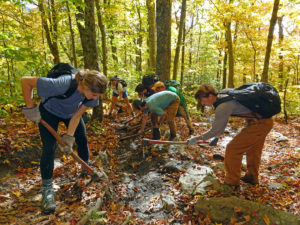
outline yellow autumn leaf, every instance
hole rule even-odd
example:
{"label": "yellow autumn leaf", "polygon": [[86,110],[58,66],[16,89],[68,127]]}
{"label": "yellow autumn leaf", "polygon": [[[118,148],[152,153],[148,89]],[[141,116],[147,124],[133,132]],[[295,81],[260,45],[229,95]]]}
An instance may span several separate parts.
{"label": "yellow autumn leaf", "polygon": [[248,222],[249,222],[251,218],[249,215],[248,215],[244,216],[244,217],[247,223]]}
{"label": "yellow autumn leaf", "polygon": [[12,194],[13,194],[17,197],[19,198],[21,195],[21,193],[17,191],[16,192],[12,192]]}
{"label": "yellow autumn leaf", "polygon": [[234,207],[234,212],[236,213],[241,212],[241,209],[237,207]]}
{"label": "yellow autumn leaf", "polygon": [[270,220],[266,214],[265,213],[263,220],[264,218],[264,222],[267,224],[265,225],[268,225],[270,224]]}

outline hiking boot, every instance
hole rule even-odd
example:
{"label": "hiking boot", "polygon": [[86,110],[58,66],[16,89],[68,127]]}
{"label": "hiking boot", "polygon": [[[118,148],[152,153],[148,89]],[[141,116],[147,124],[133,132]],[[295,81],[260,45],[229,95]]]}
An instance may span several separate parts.
{"label": "hiking boot", "polygon": [[56,206],[54,196],[54,192],[52,187],[43,187],[42,196],[42,211],[47,214],[52,213],[55,211]]}
{"label": "hiking boot", "polygon": [[153,140],[160,140],[161,137],[160,134],[159,128],[153,128]]}
{"label": "hiking boot", "polygon": [[241,180],[246,183],[248,183],[252,185],[254,185],[258,184],[258,182],[254,180],[253,176],[250,174],[246,174],[246,175],[240,178],[240,180]]}

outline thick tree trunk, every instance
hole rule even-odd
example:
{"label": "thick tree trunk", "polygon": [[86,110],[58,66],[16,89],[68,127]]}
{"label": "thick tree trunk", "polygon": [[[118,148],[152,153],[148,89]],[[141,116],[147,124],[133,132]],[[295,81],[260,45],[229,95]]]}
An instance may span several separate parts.
{"label": "thick tree trunk", "polygon": [[169,0],[158,0],[156,1],[157,5],[156,11],[157,39],[157,49],[156,68],[156,72],[157,74],[161,79],[163,81],[170,79],[171,56],[171,1]]}
{"label": "thick tree trunk", "polygon": [[[76,15],[77,19],[77,24],[79,29],[83,51],[84,61],[84,68],[88,69],[92,69],[100,71],[99,60],[97,44],[96,39],[95,18],[95,1],[93,0],[85,0],[86,5],[83,12],[82,8],[78,7],[77,8],[81,12]],[[84,21],[84,26],[80,23],[80,19]]]}
{"label": "thick tree trunk", "polygon": [[75,43],[75,37],[72,25],[71,14],[70,15],[70,10],[69,5],[67,0],[66,3],[68,13],[68,17],[70,33],[72,45],[72,62],[75,67],[78,67],[76,52]]}
{"label": "thick tree trunk", "polygon": [[[51,52],[54,58],[53,61],[54,64],[58,64],[60,61],[58,46],[57,39],[57,18],[53,0],[50,1],[51,6],[51,10],[49,10],[49,17],[47,21],[47,19],[46,14],[44,8],[44,2],[43,0],[39,0],[39,2],[38,6],[41,13],[41,16],[43,28],[45,31],[47,42]],[[49,19],[49,24],[48,26],[48,21]]]}
{"label": "thick tree trunk", "polygon": [[264,66],[262,76],[262,81],[264,82],[268,82],[268,73],[270,57],[272,45],[273,38],[274,28],[276,24],[277,17],[277,13],[279,8],[279,4],[280,0],[274,0],[273,10],[272,15],[270,22],[269,32],[268,35],[266,51],[265,55]]}
{"label": "thick tree trunk", "polygon": [[[88,69],[92,69],[100,71],[100,69],[96,38],[95,19],[95,0],[85,0],[86,7],[85,5],[84,11],[79,5],[77,8],[78,12],[76,15],[77,24],[79,31],[81,39],[82,46],[84,59],[84,68]],[[99,106],[94,108],[93,107],[93,111],[92,120],[96,120],[100,122],[103,120],[103,108],[102,101],[103,100],[99,99]],[[82,22],[85,22],[83,27]]]}
{"label": "thick tree trunk", "polygon": [[155,71],[156,63],[155,59],[156,53],[156,33],[155,28],[156,30],[155,21],[155,0],[146,0],[147,7],[148,11],[148,26],[149,26],[148,30],[149,36],[148,40],[149,58],[148,72],[153,72]]}
{"label": "thick tree trunk", "polygon": [[103,23],[101,9],[100,5],[100,1],[98,0],[96,0],[97,16],[98,20],[98,24],[101,34],[101,39],[102,55],[102,59],[103,72],[107,77],[107,51],[106,40],[106,36],[105,27]]}
{"label": "thick tree trunk", "polygon": [[180,22],[178,36],[176,48],[174,60],[173,67],[173,79],[176,80],[177,78],[177,71],[179,58],[180,54],[180,50],[181,46],[182,38],[183,29],[185,21],[186,13],[186,0],[182,0],[182,6],[181,11]]}

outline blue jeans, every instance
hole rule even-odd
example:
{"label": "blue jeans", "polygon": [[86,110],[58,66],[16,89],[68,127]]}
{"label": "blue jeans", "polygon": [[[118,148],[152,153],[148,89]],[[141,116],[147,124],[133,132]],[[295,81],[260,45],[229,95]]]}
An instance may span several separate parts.
{"label": "blue jeans", "polygon": [[[56,140],[54,136],[39,122],[39,129],[41,138],[43,145],[43,150],[40,162],[40,167],[42,179],[48,179],[52,178],[54,165],[54,158],[56,146]],[[89,158],[89,152],[87,139],[86,132],[86,128],[82,118],[81,118],[74,134],[76,145],[77,143],[77,150],[79,157],[83,160],[87,162]],[[40,107],[39,107],[42,119],[48,123],[51,127],[57,131],[59,122],[63,122],[68,128],[68,126],[70,119],[63,119],[52,114],[45,109],[41,103]]]}

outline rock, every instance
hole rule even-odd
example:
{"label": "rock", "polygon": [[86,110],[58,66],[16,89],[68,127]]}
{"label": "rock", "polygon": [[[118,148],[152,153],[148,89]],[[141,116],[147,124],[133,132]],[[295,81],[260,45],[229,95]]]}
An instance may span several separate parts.
{"label": "rock", "polygon": [[287,142],[288,140],[288,138],[284,136],[279,136],[281,137],[276,138],[275,142],[279,143],[280,142]]}
{"label": "rock", "polygon": [[176,204],[173,196],[167,195],[163,195],[161,201],[162,199],[163,208],[167,210],[167,211],[171,211],[172,209],[176,207]]}
{"label": "rock", "polygon": [[[195,211],[210,215],[211,220],[213,224],[216,223],[229,224],[232,217],[237,218],[245,218],[246,215],[251,221],[247,221],[247,224],[252,224],[265,225],[265,218],[270,220],[270,224],[295,225],[300,224],[300,221],[298,217],[292,214],[272,208],[273,207],[263,205],[262,203],[254,202],[233,196],[231,197],[222,197],[207,199],[201,199],[196,203],[195,207]],[[253,211],[255,213],[253,216]]]}
{"label": "rock", "polygon": [[182,162],[182,161],[175,160],[171,160],[167,162],[163,167],[165,171],[170,172],[177,172],[184,168],[184,166],[187,164]]}
{"label": "rock", "polygon": [[276,188],[274,189],[279,188],[277,189],[283,188],[283,185],[280,183],[272,183],[272,182],[268,184],[268,187],[271,188]]}
{"label": "rock", "polygon": [[213,171],[211,168],[204,166],[197,165],[195,166],[191,166],[187,169],[186,174],[181,175],[180,179],[179,180],[181,184],[181,186],[184,192],[191,195],[194,195],[198,193],[202,194],[206,192],[205,188],[211,184],[211,182],[205,178],[210,177],[213,175]]}

